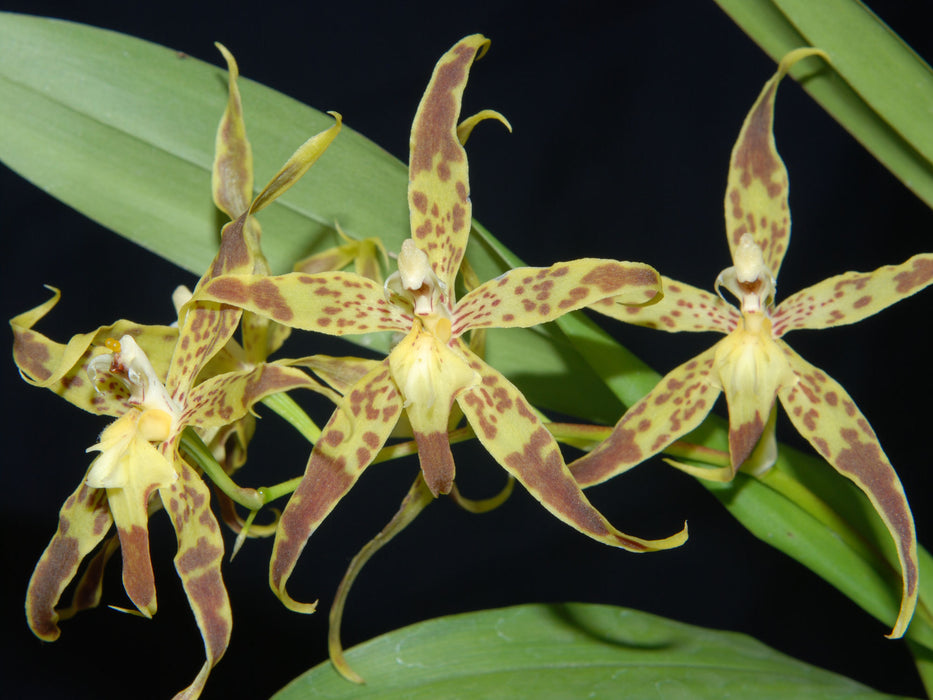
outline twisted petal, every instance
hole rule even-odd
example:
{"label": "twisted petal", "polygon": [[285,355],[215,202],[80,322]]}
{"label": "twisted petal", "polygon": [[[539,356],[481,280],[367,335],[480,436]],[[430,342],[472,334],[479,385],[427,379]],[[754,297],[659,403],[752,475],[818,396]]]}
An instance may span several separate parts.
{"label": "twisted petal", "polygon": [[293,273],[279,276],[241,275],[222,276],[206,283],[198,292],[199,298],[233,305],[292,327],[335,335],[358,334],[381,330],[409,331],[413,319],[385,300],[382,287],[372,281],[352,273],[331,272],[312,275]]}
{"label": "twisted petal", "polygon": [[902,486],[892,466],[884,453],[872,428],[841,385],[823,372],[807,362],[782,341],[778,340],[797,379],[797,383],[784,385],[779,392],[781,401],[796,428],[839,473],[851,480],[866,494],[894,540],[902,573],[902,596],[899,613],[889,637],[896,638],[903,635],[912,616],[917,602],[918,565],[916,535],[913,518]]}
{"label": "twisted petal", "polygon": [[870,273],[850,272],[830,278],[790,296],[780,304],[773,317],[775,338],[795,329],[817,329],[854,323],[862,320],[927,287],[933,280],[933,254],[919,254],[899,265],[884,266]]}
{"label": "twisted petal", "polygon": [[454,399],[464,390],[478,383],[479,377],[467,362],[471,352],[460,342],[456,350],[441,342],[433,335],[419,326],[394,348],[388,359],[393,378],[404,399],[404,405],[418,448],[419,458],[425,481],[435,496],[441,493],[449,493],[453,484],[455,468],[448,437],[448,423]]}
{"label": "twisted petal", "polygon": [[[179,459],[176,463],[180,478],[169,487],[161,489],[160,494],[176,533],[178,549],[174,562],[204,641],[206,660],[192,684],[175,696],[176,700],[198,698],[211,669],[223,655],[229,642],[232,625],[232,616],[228,598],[221,574],[221,564],[224,548],[220,529],[210,509],[210,492],[204,483],[184,461]],[[174,449],[168,444],[166,450]]]}
{"label": "twisted petal", "polygon": [[310,389],[326,395],[336,403],[341,399],[336,393],[325,387],[297,368],[273,363],[266,363],[248,370],[233,372],[209,378],[196,386],[189,394],[188,408],[182,424],[205,428],[220,427],[244,417],[253,405],[269,395],[298,388]]}
{"label": "twisted petal", "polygon": [[341,394],[345,394],[366,375],[383,363],[379,361],[355,357],[337,357],[321,355],[316,355],[294,360],[288,360],[287,363],[294,366],[302,366],[310,369]]}
{"label": "twisted petal", "polygon": [[743,234],[751,234],[763,253],[765,264],[776,278],[789,242],[790,228],[790,215],[788,207],[788,178],[786,169],[776,149],[773,133],[774,103],[776,91],[780,81],[797,61],[812,55],[827,56],[817,49],[798,49],[787,54],[781,62],[775,75],[768,81],[745,119],[732,153],[725,197],[725,217],[728,243],[734,260],[739,242]]}
{"label": "twisted petal", "polygon": [[313,612],[316,604],[302,604],[293,600],[285,590],[287,581],[310,535],[349,490],[388,438],[400,415],[402,400],[391,379],[387,359],[365,376],[347,395],[326,426],[313,450],[304,475],[284,510],[277,529],[270,566],[270,587],[287,607],[298,612]]}
{"label": "twisted petal", "polygon": [[408,192],[412,237],[428,255],[435,274],[451,290],[466,246],[472,219],[469,191],[467,158],[457,133],[457,126],[463,93],[473,61],[485,52],[490,42],[482,35],[472,35],[461,40],[439,60],[414,118],[411,134],[410,175]]}
{"label": "twisted petal", "polygon": [[237,83],[239,75],[237,63],[231,53],[222,44],[214,43],[227,63],[229,76],[228,83],[228,102],[217,131],[215,142],[215,157],[212,172],[212,191],[215,204],[232,219],[236,219],[249,207],[253,191],[253,165],[251,148],[246,133],[240,96]]}
{"label": "twisted petal", "polygon": [[613,298],[601,300],[590,307],[595,311],[628,323],[671,332],[690,331],[711,331],[727,334],[737,326],[740,320],[739,312],[717,295],[661,275],[663,297],[657,302],[642,306],[626,305]]}
{"label": "twisted petal", "polygon": [[662,540],[646,540],[630,536],[615,529],[587,499],[565,464],[557,443],[534,413],[520,391],[501,374],[477,358],[472,358],[470,365],[482,378],[482,383],[463,392],[457,401],[481,442],[491,455],[549,511],[559,519],[597,541],[636,552],[665,549],[680,545],[686,540],[687,530]]}
{"label": "twisted petal", "polygon": [[767,326],[760,332],[752,332],[739,328],[717,344],[715,348],[713,379],[718,382],[727,399],[729,415],[729,443],[732,468],[735,472],[753,453],[763,434],[779,388],[793,383],[794,379],[781,348],[770,336]]}
{"label": "twisted petal", "polygon": [[673,370],[658,383],[655,388],[630,408],[617,423],[609,437],[590,452],[571,464],[569,469],[582,488],[600,483],[620,474],[655,455],[680,437],[697,427],[710,412],[720,392],[719,388],[711,378],[716,350],[715,346]]}
{"label": "twisted petal", "polygon": [[31,384],[49,389],[80,408],[95,414],[117,416],[128,410],[128,392],[116,381],[98,391],[88,377],[87,366],[92,357],[103,352],[110,352],[102,346],[107,339],[131,335],[144,350],[160,377],[165,377],[169,361],[178,333],[177,329],[166,326],[145,326],[122,320],[89,333],[76,335],[65,345],[53,341],[42,334],[32,330],[33,326],[56,305],[60,297],[59,290],[50,288],[54,296],[42,304],[11,319],[10,323],[14,336],[13,357],[24,379]]}
{"label": "twisted petal", "polygon": [[550,321],[602,298],[613,296],[619,303],[646,304],[659,295],[660,279],[655,269],[643,264],[599,259],[582,259],[559,263],[547,268],[519,268],[511,270],[469,292],[456,306],[452,321],[454,337],[471,328],[498,327],[527,327]]}
{"label": "twisted petal", "polygon": [[58,625],[59,615],[55,608],[62,593],[74,576],[81,561],[104,537],[113,522],[104,490],[88,487],[83,480],[76,491],[68,498],[60,511],[58,529],[40,559],[28,584],[25,607],[28,624],[35,635],[46,641],[54,641],[61,635]]}
{"label": "twisted petal", "polygon": [[57,611],[59,620],[65,620],[84,610],[99,606],[102,594],[104,572],[107,564],[114,553],[119,550],[119,538],[115,533],[106,538],[101,547],[88,561],[83,573],[76,583],[71,603],[67,608],[62,608]]}

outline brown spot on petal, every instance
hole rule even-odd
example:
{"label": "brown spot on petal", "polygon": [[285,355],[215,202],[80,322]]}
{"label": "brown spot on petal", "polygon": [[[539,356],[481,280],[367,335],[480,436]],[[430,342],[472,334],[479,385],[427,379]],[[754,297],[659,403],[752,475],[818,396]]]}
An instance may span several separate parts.
{"label": "brown spot on petal", "polygon": [[458,45],[452,50],[456,55],[453,60],[437,67],[435,76],[429,87],[430,92],[425,95],[422,101],[422,110],[417,121],[413,126],[410,176],[413,180],[420,171],[430,171],[436,154],[440,153],[441,161],[460,161],[464,159],[464,152],[454,133],[459,106],[453,93],[464,83],[467,69],[472,62],[475,53],[474,49],[466,45]]}
{"label": "brown spot on petal", "polygon": [[[244,304],[249,298],[249,293],[246,286],[241,280],[235,279],[221,279],[211,282],[206,288],[209,293],[225,302],[233,304]],[[194,331],[198,330],[193,328]]]}
{"label": "brown spot on petal", "polygon": [[202,536],[194,547],[190,548],[180,555],[176,564],[178,570],[181,575],[185,576],[201,569],[206,569],[223,556],[223,549],[210,543],[207,538]]}
{"label": "brown spot on petal", "polygon": [[[890,527],[900,545],[907,548],[914,539],[913,519],[894,470],[884,456],[876,441],[860,442],[858,431],[850,428],[840,430],[840,435],[850,447],[841,450],[833,465],[860,485],[877,500],[879,510],[891,523]],[[907,568],[904,575],[908,591],[915,591],[918,573],[909,556],[906,560]]]}
{"label": "brown spot on petal", "polygon": [[201,574],[186,581],[185,586],[187,594],[193,605],[197,607],[201,614],[204,640],[210,656],[215,663],[223,656],[230,638],[231,624],[228,615],[228,596],[219,569],[212,566]]}
{"label": "brown spot on petal", "polygon": [[155,598],[155,588],[150,556],[148,530],[138,525],[134,525],[127,530],[118,529],[123,559],[123,581],[125,590],[132,601],[141,611],[153,606]]}
{"label": "brown spot on petal", "polygon": [[45,641],[53,641],[59,637],[60,631],[57,625],[58,614],[53,610],[59,599],[63,585],[74,573],[78,565],[79,542],[75,537],[55,536],[34,571],[27,590],[26,611],[30,626],[36,635]]}
{"label": "brown spot on petal", "polygon": [[355,477],[346,471],[346,459],[342,456],[334,457],[325,453],[316,446],[305,474],[283,513],[279,522],[275,554],[270,567],[271,582],[278,587],[282,587],[283,581],[287,577],[311,533],[352,484]]}
{"label": "brown spot on petal", "polygon": [[49,350],[46,345],[33,339],[37,334],[31,331],[25,331],[14,335],[13,353],[16,362],[26,373],[39,380],[45,380],[51,375],[51,371],[44,364],[50,360]]}
{"label": "brown spot on petal", "polygon": [[764,424],[760,415],[756,413],[754,420],[730,429],[729,440],[732,468],[736,471],[749,457],[760,439],[764,429]]}
{"label": "brown spot on petal", "polygon": [[264,279],[253,283],[250,287],[250,295],[258,308],[264,310],[268,310],[274,319],[283,322],[290,321],[294,316],[293,312],[276,286],[271,280]]}
{"label": "brown spot on petal", "polygon": [[911,270],[902,272],[895,276],[894,278],[897,283],[896,291],[900,294],[906,294],[918,287],[928,284],[933,278],[933,259],[924,259],[915,259]]}
{"label": "brown spot on petal", "polygon": [[447,433],[438,431],[431,433],[414,432],[414,436],[418,447],[419,459],[426,484],[434,496],[449,493],[452,488],[455,472],[455,467]]}
{"label": "brown spot on petal", "polygon": [[642,448],[636,443],[637,431],[621,427],[617,425],[604,443],[595,450],[573,464],[571,470],[578,482],[585,484],[598,483],[614,471],[618,465],[639,463],[643,458]]}

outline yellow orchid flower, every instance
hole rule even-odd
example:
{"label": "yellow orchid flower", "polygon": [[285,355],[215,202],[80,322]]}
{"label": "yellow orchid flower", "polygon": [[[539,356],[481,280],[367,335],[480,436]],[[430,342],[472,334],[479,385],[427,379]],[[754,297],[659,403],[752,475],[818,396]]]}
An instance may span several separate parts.
{"label": "yellow orchid flower", "polygon": [[413,429],[425,482],[434,496],[451,491],[455,475],[448,434],[448,419],[455,400],[487,451],[554,515],[596,540],[638,552],[678,546],[686,539],[686,530],[662,540],[642,540],[617,531],[588,501],[570,475],[557,444],[518,389],[471,350],[461,337],[469,330],[493,327],[529,327],[610,296],[635,304],[649,303],[658,293],[657,273],[646,265],[597,259],[574,260],[543,268],[514,269],[477,287],[456,302],[453,285],[464,254],[472,219],[464,141],[479,118],[504,118],[487,111],[456,126],[470,65],[488,47],[488,39],[476,34],[460,41],[439,60],[418,110],[412,126],[409,193],[412,238],[405,241],[398,256],[398,270],[381,286],[363,276],[346,272],[295,273],[274,277],[235,275],[220,276],[201,287],[200,298],[235,305],[292,327],[338,335],[387,330],[406,334],[386,359],[373,365],[351,386],[314,447],[304,477],[280,518],[270,569],[270,586],[289,608],[310,613],[315,607],[293,601],[285,591],[286,582],[309,536],[348,491],[387,440],[404,410]]}
{"label": "yellow orchid flower", "polygon": [[795,353],[782,338],[790,330],[827,328],[857,322],[923,289],[933,281],[933,254],[920,254],[899,265],[882,267],[870,273],[849,272],[833,277],[792,295],[775,308],[776,279],[789,241],[788,176],[773,139],[773,108],[778,83],[795,62],[812,55],[827,56],[816,49],[798,49],[785,57],[747,115],[732,153],[725,200],[726,229],[734,264],[716,278],[715,289],[726,288],[739,302],[737,309],[718,296],[678,281],[663,278],[664,299],[653,307],[623,307],[607,299],[591,308],[623,321],[667,331],[712,331],[727,334],[716,345],[667,374],[655,388],[627,411],[606,441],[570,466],[582,487],[600,483],[646,460],[698,426],[709,413],[721,391],[728,404],[731,466],[720,472],[701,470],[727,481],[741,467],[759,475],[772,466],[776,458],[774,431],[775,400],[779,398],[794,426],[839,473],[851,480],[867,495],[895,541],[904,581],[900,611],[890,636],[902,636],[916,606],[918,577],[915,527],[904,491],[872,428],[841,385]]}
{"label": "yellow orchid flower", "polygon": [[[220,530],[210,508],[210,493],[206,485],[178,452],[182,431],[189,426],[207,435],[238,420],[265,396],[295,388],[324,389],[301,370],[281,364],[262,364],[205,378],[201,375],[210,360],[229,342],[242,314],[240,309],[210,302],[184,304],[179,311],[178,327],[142,326],[124,321],[72,338],[67,345],[57,344],[31,328],[58,302],[58,291],[51,300],[10,320],[14,335],[14,359],[27,382],[50,389],[88,412],[117,417],[89,450],[99,453],[79,486],[61,509],[58,529],[36,567],[27,589],[26,612],[30,628],[42,639],[52,641],[60,635],[56,604],[82,561],[104,538],[114,523],[123,553],[123,585],[139,613],[150,618],[156,611],[156,595],[149,550],[148,515],[156,492],[174,527],[179,545],[174,562],[204,640],[206,659],[194,681],[175,697],[198,698],[211,669],[226,651],[231,629],[231,612],[220,569],[224,548]],[[289,188],[325,150],[341,128],[338,114],[337,124],[304,144],[246,210],[223,229],[220,250],[200,284],[222,273],[255,271],[254,251],[245,232],[249,218]],[[96,604],[99,598],[93,578],[78,584],[82,599],[67,613]],[[107,543],[93,563],[104,564],[116,547]]]}

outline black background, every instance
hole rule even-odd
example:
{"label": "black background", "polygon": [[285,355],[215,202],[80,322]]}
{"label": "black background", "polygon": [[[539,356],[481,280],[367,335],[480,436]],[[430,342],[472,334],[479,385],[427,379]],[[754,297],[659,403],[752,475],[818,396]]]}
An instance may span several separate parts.
{"label": "black background", "polygon": [[[318,108],[339,110],[350,125],[406,161],[410,121],[435,61],[462,35],[482,31],[494,44],[472,73],[463,111],[494,107],[511,119],[514,134],[490,126],[477,131],[469,145],[474,216],[531,265],[592,255],[646,261],[669,276],[709,289],[718,271],[730,264],[723,234],[722,200],[729,153],[744,115],[775,66],[712,2],[668,2],[568,3],[545,10],[531,3],[449,4],[259,4],[92,3],[81,9],[50,2],[7,2],[4,9],[56,16],[123,31],[219,64],[211,42],[220,40],[237,55],[242,73]],[[688,518],[692,538],[677,551],[639,557],[594,543],[553,519],[521,489],[497,512],[471,517],[443,498],[367,566],[351,594],[343,624],[347,645],[428,617],[524,602],[574,600],[620,604],[702,625],[746,632],[785,652],[891,692],[921,694],[904,642],[884,640],[886,628],[804,568],[751,537],[702,487],[656,461],[589,495],[618,528],[646,537],[666,536]],[[151,622],[101,608],[64,623],[60,641],[44,645],[29,633],[21,610],[26,582],[56,524],[56,513],[91,461],[84,453],[105,423],[24,384],[9,360],[0,372],[5,409],[0,522],[5,572],[0,576],[4,693],[12,697],[167,697],[191,681],[202,662],[202,645],[171,563],[174,536],[164,515],[154,516],[151,527],[160,609]],[[833,274],[894,263],[930,248],[931,212],[878,164],[790,80],[778,98],[776,140],[790,172],[794,238],[779,279],[779,298]],[[0,170],[0,210],[3,224],[2,301],[6,319],[46,299],[43,282],[61,287],[66,296],[40,328],[59,341],[124,316],[150,324],[170,318],[169,293],[194,278],[69,210],[4,168]],[[789,341],[803,356],[841,381],[874,425],[912,500],[921,541],[930,542],[931,520],[923,504],[928,489],[929,299],[927,292],[852,327],[793,335]],[[252,541],[224,571],[236,616],[232,644],[209,681],[204,697],[264,697],[325,656],[326,612],[306,618],[284,610],[266,586],[270,541]],[[299,599],[319,598],[325,611],[347,562],[394,512],[418,467],[411,460],[371,469],[309,542],[289,589]],[[253,486],[294,475],[303,468],[307,448],[268,417],[240,481]],[[664,372],[714,342],[713,336],[659,334],[606,321],[603,326]],[[878,13],[928,60],[933,56],[933,40],[925,2],[874,2]],[[480,498],[502,484],[503,473],[481,450],[456,449],[462,491]],[[106,580],[104,602],[127,606],[115,561]],[[316,338],[287,345],[297,354],[322,351]],[[786,422],[779,427],[785,440],[799,444]]]}

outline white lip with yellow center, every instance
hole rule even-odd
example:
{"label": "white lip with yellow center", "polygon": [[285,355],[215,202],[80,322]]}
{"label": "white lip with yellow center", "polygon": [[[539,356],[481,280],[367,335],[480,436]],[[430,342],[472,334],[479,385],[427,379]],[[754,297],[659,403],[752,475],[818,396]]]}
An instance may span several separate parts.
{"label": "white lip with yellow center", "polygon": [[109,340],[107,346],[114,351],[96,356],[88,363],[88,376],[97,388],[99,374],[106,373],[119,379],[129,391],[132,408],[103,430],[98,443],[87,449],[99,453],[86,477],[86,484],[96,488],[119,489],[154,486],[160,488],[174,482],[178,478],[175,469],[151,444],[165,442],[172,435],[182,411],[180,406],[170,396],[158,377],[147,356],[131,336],[125,335],[119,341]]}
{"label": "white lip with yellow center", "polygon": [[398,258],[398,271],[390,276],[385,283],[387,300],[412,311],[415,316],[412,330],[391,353],[389,359],[391,370],[407,407],[415,406],[432,425],[444,425],[453,399],[461,391],[479,382],[479,376],[469,366],[465,359],[449,345],[452,337],[451,311],[448,305],[449,295],[446,286],[434,273],[427,256],[410,238],[403,242]]}

